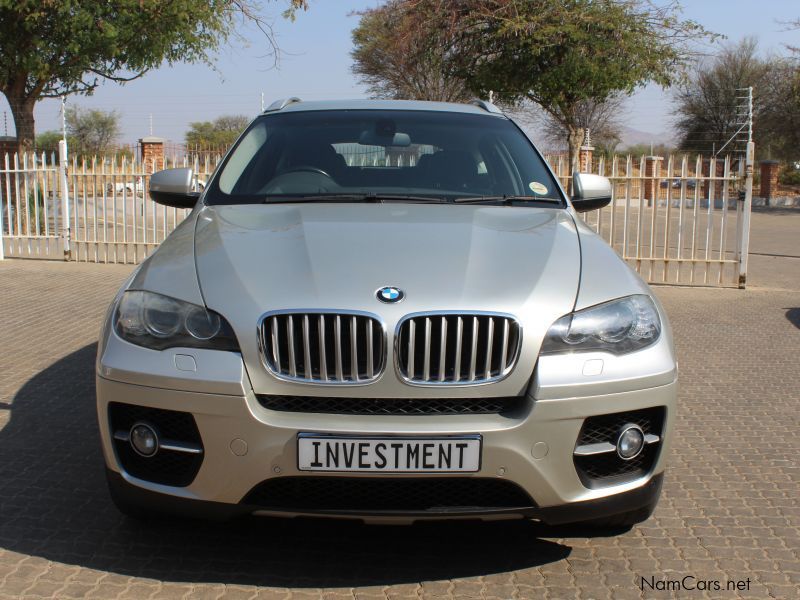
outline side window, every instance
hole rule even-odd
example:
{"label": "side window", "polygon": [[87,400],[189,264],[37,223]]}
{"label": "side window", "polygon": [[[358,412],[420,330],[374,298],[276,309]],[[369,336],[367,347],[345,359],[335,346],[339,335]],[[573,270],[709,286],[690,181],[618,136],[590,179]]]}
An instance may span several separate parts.
{"label": "side window", "polygon": [[482,138],[479,143],[479,149],[484,158],[485,168],[490,180],[493,193],[514,195],[521,194],[521,185],[518,172],[513,163],[506,148],[496,136]]}
{"label": "side window", "polygon": [[267,137],[266,125],[262,123],[255,126],[249,131],[239,144],[233,154],[228,161],[219,179],[219,187],[222,192],[229,194],[233,191],[234,187],[241,176],[265,142]]}

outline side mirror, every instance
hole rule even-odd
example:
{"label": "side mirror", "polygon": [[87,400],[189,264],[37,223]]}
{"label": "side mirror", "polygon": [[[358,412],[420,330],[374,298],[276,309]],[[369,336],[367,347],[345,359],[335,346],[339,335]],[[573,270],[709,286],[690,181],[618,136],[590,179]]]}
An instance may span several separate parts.
{"label": "side mirror", "polygon": [[574,209],[578,212],[585,212],[601,208],[609,204],[612,199],[612,186],[609,179],[598,175],[582,173],[574,173],[572,183],[572,195],[571,199]]}
{"label": "side mirror", "polygon": [[172,168],[153,173],[150,179],[149,193],[152,200],[162,205],[179,208],[193,208],[201,193],[194,191],[192,169],[186,168]]}

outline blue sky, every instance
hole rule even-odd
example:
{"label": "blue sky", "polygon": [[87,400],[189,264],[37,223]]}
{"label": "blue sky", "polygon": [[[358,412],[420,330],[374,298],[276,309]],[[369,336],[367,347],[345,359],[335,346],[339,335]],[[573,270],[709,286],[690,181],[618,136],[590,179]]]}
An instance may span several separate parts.
{"label": "blue sky", "polygon": [[[180,143],[190,122],[210,119],[223,114],[245,114],[254,116],[258,112],[263,91],[267,104],[274,99],[293,95],[308,99],[364,97],[365,93],[350,71],[351,31],[359,19],[351,12],[381,4],[378,0],[311,0],[311,8],[293,23],[277,18],[275,26],[283,52],[280,68],[271,68],[271,60],[264,57],[264,40],[250,27],[240,32],[248,42],[239,42],[221,52],[216,61],[216,71],[199,64],[160,68],[125,86],[109,83],[101,85],[91,97],[73,96],[67,101],[76,105],[117,111],[121,116],[122,133],[120,142],[130,143],[149,133],[152,114],[153,134]],[[800,31],[786,32],[779,22],[800,18],[800,1],[792,0],[683,0],[683,17],[699,21],[707,28],[727,36],[730,43],[747,36],[756,36],[763,52],[782,52],[782,45],[788,43],[800,46]],[[628,100],[624,125],[658,135],[669,130],[671,105],[669,93],[650,85]],[[35,112],[37,131],[60,128],[59,101],[46,100],[39,103]],[[278,15],[283,4],[279,2],[264,2],[266,10]],[[9,110],[4,98],[0,99],[0,112]],[[9,112],[9,134],[13,134]],[[0,120],[0,136],[4,133]]]}

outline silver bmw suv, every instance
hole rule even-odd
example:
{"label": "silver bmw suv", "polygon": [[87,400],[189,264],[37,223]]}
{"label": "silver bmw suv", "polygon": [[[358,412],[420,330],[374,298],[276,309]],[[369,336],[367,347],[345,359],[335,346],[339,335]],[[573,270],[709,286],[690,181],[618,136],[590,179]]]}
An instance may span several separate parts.
{"label": "silver bmw suv", "polygon": [[193,191],[191,169],[164,170],[151,176],[150,195],[158,203],[194,210],[129,279],[112,302],[101,336],[96,367],[97,410],[111,496],[123,513],[139,518],[159,511],[221,519],[242,514],[333,516],[385,522],[448,518],[530,518],[550,524],[581,522],[624,528],[649,517],[658,500],[675,412],[677,367],[669,326],[661,305],[644,282],[577,215],[608,204],[613,193],[607,178],[576,173],[569,199],[540,154],[514,122],[492,105],[389,101],[304,102],[294,99],[277,102],[251,123],[200,193]]}

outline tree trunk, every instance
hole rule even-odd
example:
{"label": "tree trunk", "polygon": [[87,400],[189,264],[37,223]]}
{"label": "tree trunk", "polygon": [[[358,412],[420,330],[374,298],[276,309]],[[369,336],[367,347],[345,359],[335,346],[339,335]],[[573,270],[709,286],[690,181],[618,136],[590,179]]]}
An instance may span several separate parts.
{"label": "tree trunk", "polygon": [[33,151],[35,140],[35,129],[34,112],[35,100],[23,96],[19,98],[16,94],[8,92],[6,95],[13,117],[16,132],[18,152],[22,153],[26,152]]}
{"label": "tree trunk", "polygon": [[568,193],[572,194],[572,175],[576,172],[580,171],[578,163],[579,158],[580,148],[584,138],[584,130],[581,128],[567,125],[568,162],[569,168]]}
{"label": "tree trunk", "polygon": [[570,175],[575,172],[579,171],[579,167],[578,163],[580,152],[580,148],[584,139],[584,132],[583,128],[573,127],[568,127],[567,132],[567,140],[569,151],[569,155]]}

